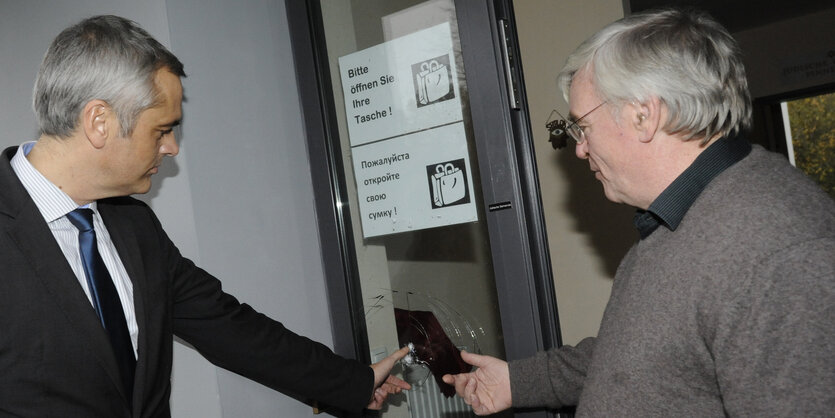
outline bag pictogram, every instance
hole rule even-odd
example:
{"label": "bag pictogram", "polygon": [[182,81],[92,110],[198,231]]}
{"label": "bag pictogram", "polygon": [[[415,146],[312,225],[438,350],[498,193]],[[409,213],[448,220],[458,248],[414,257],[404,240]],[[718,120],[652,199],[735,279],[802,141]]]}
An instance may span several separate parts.
{"label": "bag pictogram", "polygon": [[421,62],[412,65],[412,69],[416,94],[417,107],[421,107],[450,99],[455,97],[452,80],[453,74],[450,67],[448,55],[443,55],[438,57]]}
{"label": "bag pictogram", "polygon": [[429,175],[429,181],[431,185],[432,201],[432,208],[438,208],[457,204],[470,203],[469,195],[465,172],[466,168],[464,159],[463,159],[427,166],[427,171]]}

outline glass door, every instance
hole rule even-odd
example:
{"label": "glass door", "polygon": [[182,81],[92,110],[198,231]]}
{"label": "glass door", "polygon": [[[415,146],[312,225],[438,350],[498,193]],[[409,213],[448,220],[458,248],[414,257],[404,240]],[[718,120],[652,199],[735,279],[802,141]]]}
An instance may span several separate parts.
{"label": "glass door", "polygon": [[322,13],[329,56],[338,66],[332,73],[333,89],[341,135],[345,173],[352,219],[363,306],[373,362],[404,344],[414,348],[404,364],[403,377],[415,387],[406,394],[407,399],[385,412],[384,417],[435,417],[466,412],[469,408],[454,394],[454,388],[441,382],[442,374],[470,371],[460,359],[459,349],[505,358],[488,235],[485,227],[479,176],[468,109],[466,75],[461,54],[454,4],[448,0],[421,2],[412,0],[398,2],[386,1],[322,2]]}
{"label": "glass door", "polygon": [[[460,358],[461,349],[511,360],[559,344],[555,303],[541,219],[531,149],[526,144],[525,114],[518,64],[513,59],[515,45],[509,35],[509,6],[497,7],[491,2],[440,0],[330,0],[322,2],[287,2],[303,101],[311,158],[322,158],[321,182],[329,188],[316,193],[323,244],[331,245],[335,260],[328,271],[337,350],[374,362],[406,344],[413,350],[399,371],[415,388],[387,406],[383,417],[469,417],[471,409],[454,395],[454,389],[441,381],[441,375],[471,370]],[[523,416],[545,416],[541,412]],[[514,416],[512,410],[500,416]]]}

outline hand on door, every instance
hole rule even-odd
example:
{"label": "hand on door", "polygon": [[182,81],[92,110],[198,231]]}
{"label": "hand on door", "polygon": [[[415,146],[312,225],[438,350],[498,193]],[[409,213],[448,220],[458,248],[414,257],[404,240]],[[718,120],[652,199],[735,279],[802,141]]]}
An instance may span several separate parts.
{"label": "hand on door", "polygon": [[512,403],[509,378],[509,370],[507,362],[493,357],[473,354],[462,351],[461,356],[464,361],[476,367],[474,372],[443,376],[443,381],[455,387],[457,393],[467,404],[471,406],[477,415],[486,415],[502,411],[511,407]]}
{"label": "hand on door", "polygon": [[375,390],[369,403],[365,408],[373,410],[380,410],[389,394],[398,394],[403,390],[411,389],[411,385],[399,378],[390,374],[395,364],[409,353],[409,347],[404,347],[380,361],[371,365],[374,372],[375,384]]}

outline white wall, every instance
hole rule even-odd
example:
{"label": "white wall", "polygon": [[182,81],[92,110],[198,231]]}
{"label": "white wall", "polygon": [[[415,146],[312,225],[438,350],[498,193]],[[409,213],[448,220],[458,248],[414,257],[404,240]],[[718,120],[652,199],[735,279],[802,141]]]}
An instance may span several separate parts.
{"label": "white wall", "polygon": [[537,164],[563,341],[567,344],[575,344],[584,337],[596,335],[610,291],[616,267],[628,248],[638,237],[631,220],[635,210],[627,206],[615,204],[605,199],[600,183],[592,177],[587,162],[575,158],[573,144],[557,152],[550,146],[545,125],[553,108],[568,117],[568,107],[557,87],[556,78],[568,55],[585,39],[607,24],[623,16],[622,0],[518,0],[514,5]]}
{"label": "white wall", "polygon": [[[166,161],[152,191],[144,197],[154,208],[167,231],[185,255],[223,280],[225,289],[296,331],[328,345],[332,343],[309,169],[283,0],[249,0],[233,2],[186,0],[153,0],[138,2],[127,0],[89,0],[69,2],[0,0],[0,124],[3,128],[0,144],[3,148],[36,138],[37,131],[31,109],[31,88],[41,59],[53,37],[63,28],[93,14],[117,14],[135,20],[183,60],[188,77],[184,79],[185,97],[180,156]],[[192,349],[176,343],[172,403],[174,417],[236,417],[313,416],[311,407],[207,363]],[[223,222],[229,217],[237,220],[234,225]]]}

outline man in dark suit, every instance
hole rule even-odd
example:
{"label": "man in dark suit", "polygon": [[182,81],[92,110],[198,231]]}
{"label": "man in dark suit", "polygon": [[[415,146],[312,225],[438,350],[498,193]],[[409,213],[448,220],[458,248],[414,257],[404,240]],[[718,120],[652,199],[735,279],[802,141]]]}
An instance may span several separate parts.
{"label": "man in dark suit", "polygon": [[277,389],[348,411],[380,408],[388,395],[410,387],[389,373],[394,364],[408,352],[404,349],[371,366],[337,356],[325,346],[298,335],[223,292],[219,281],[180,255],[149,207],[128,195],[147,192],[164,156],[179,153],[173,130],[181,118],[183,66],[174,55],[131,21],[113,16],[97,16],[64,30],[48,49],[36,81],[34,103],[41,131],[39,140],[4,150],[0,159],[0,411],[0,415],[43,417],[154,417],[170,415],[169,400],[174,334],[183,339],[215,364]]}

